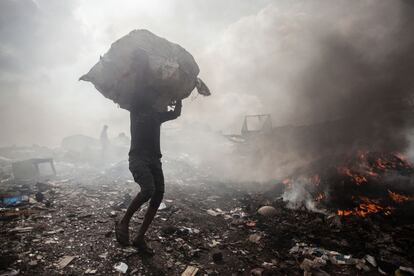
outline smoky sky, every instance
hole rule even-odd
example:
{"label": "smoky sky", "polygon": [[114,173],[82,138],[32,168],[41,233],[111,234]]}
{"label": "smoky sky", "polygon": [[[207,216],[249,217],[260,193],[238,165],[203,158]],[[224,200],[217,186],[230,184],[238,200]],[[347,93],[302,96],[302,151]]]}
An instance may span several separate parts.
{"label": "smoky sky", "polygon": [[[33,70],[50,67],[62,64],[71,64],[76,58],[81,49],[82,45],[75,40],[84,39],[80,30],[72,27],[77,23],[73,16],[73,10],[76,3],[69,1],[39,1],[24,0],[20,1],[6,0],[0,2],[0,22],[1,50],[0,54],[1,62],[1,80],[7,80],[7,75],[20,74],[28,74],[33,73]],[[71,47],[71,51],[66,50]]]}
{"label": "smoky sky", "polygon": [[129,118],[128,113],[118,108],[111,102],[104,98],[91,86],[77,81],[107,50],[112,42],[134,29],[146,28],[184,46],[195,55],[203,51],[204,47],[218,34],[230,24],[244,16],[258,11],[266,5],[268,1],[257,1],[253,4],[249,1],[208,1],[122,1],[88,1],[74,0],[64,1],[42,0],[0,1],[0,126],[2,130],[0,138],[0,145],[25,144],[58,145],[64,136],[80,133],[97,137],[102,126],[107,123],[110,127],[109,132],[113,137],[120,132],[128,132]]}
{"label": "smoky sky", "polygon": [[208,98],[192,96],[184,101],[183,116],[169,126],[203,126],[209,130],[231,133],[238,132],[244,115],[259,113],[271,113],[274,125],[307,124],[364,112],[391,98],[410,96],[413,84],[413,37],[411,33],[413,6],[409,1],[366,0],[256,1],[135,1],[99,1],[5,0],[0,2],[0,126],[2,130],[0,145],[27,144],[57,145],[64,136],[79,133],[98,137],[101,126],[108,123],[110,137],[122,132],[128,132],[129,120],[128,114],[103,97],[89,84],[76,82],[107,50],[112,42],[134,29],[144,28],[181,45],[193,54],[201,69],[201,76],[209,86],[213,95]]}

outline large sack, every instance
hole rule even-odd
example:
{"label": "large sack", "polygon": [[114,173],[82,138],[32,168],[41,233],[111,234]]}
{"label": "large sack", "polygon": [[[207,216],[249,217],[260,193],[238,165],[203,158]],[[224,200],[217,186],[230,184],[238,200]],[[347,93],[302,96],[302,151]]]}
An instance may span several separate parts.
{"label": "large sack", "polygon": [[97,90],[105,96],[121,106],[121,108],[130,109],[133,102],[138,100],[150,93],[155,93],[150,95],[154,106],[159,110],[165,110],[167,106],[171,101],[181,99],[188,97],[196,86],[199,93],[205,95],[210,95],[208,88],[197,76],[199,73],[199,68],[192,55],[180,46],[165,39],[157,36],[147,30],[134,30],[127,35],[114,42],[109,50],[89,72],[80,78],[80,80],[88,81],[94,84]]}

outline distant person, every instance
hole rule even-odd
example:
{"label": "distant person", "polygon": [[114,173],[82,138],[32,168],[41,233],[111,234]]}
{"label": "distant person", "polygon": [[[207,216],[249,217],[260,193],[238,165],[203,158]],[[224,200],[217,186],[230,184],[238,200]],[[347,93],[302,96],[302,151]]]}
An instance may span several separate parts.
{"label": "distant person", "polygon": [[130,220],[134,213],[146,202],[150,200],[149,205],[138,233],[136,237],[132,240],[132,245],[138,248],[140,252],[152,255],[155,253],[145,240],[145,235],[162,201],[164,193],[164,179],[161,161],[162,154],[160,148],[160,132],[161,124],[166,121],[175,119],[180,116],[182,107],[181,99],[169,105],[174,108],[172,111],[158,112],[153,108],[149,99],[142,99],[131,108],[130,114],[131,126],[131,145],[129,155],[129,168],[135,180],[139,185],[141,189],[129,206],[124,216],[121,221],[116,223],[115,229],[117,241],[123,245],[129,245],[129,226]]}
{"label": "distant person", "polygon": [[101,148],[102,162],[105,162],[108,154],[109,142],[108,133],[108,126],[106,125],[105,124],[101,132],[100,137]]}

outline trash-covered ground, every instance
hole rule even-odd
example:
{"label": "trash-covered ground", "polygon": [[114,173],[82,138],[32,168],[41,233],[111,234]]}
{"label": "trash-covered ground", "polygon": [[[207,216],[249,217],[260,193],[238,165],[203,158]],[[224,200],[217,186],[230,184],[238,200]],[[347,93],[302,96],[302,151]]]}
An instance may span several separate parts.
{"label": "trash-covered ground", "polygon": [[[342,217],[317,213],[302,209],[290,210],[280,197],[283,185],[277,183],[246,185],[213,181],[205,174],[190,170],[182,164],[166,160],[165,165],[167,191],[160,210],[148,234],[149,239],[157,254],[153,258],[141,256],[133,247],[123,247],[116,243],[114,232],[114,222],[121,217],[130,200],[138,191],[138,186],[132,181],[125,162],[102,171],[56,163],[58,174],[56,178],[33,186],[29,201],[18,206],[1,209],[1,243],[0,275],[127,275],[380,275],[413,275],[414,262],[414,223],[407,222],[403,224],[391,217],[371,216],[363,218],[354,216]],[[136,233],[145,212],[141,211],[133,219],[131,227],[132,235]]]}

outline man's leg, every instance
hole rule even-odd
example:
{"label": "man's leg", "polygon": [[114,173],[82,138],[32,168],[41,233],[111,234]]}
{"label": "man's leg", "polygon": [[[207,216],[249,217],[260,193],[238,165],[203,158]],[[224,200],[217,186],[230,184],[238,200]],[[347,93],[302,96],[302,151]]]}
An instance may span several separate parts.
{"label": "man's leg", "polygon": [[148,208],[146,213],[142,224],[138,233],[138,234],[134,240],[135,241],[141,241],[144,239],[145,233],[146,233],[156,214],[162,200],[164,192],[156,191],[155,191],[152,197]]}
{"label": "man's leg", "polygon": [[140,186],[141,190],[133,200],[129,206],[125,214],[121,220],[116,227],[116,234],[118,242],[125,245],[129,243],[129,223],[132,217],[137,210],[154,195],[154,180],[150,168],[144,164],[139,165],[131,168],[131,172],[133,173],[134,179]]}
{"label": "man's leg", "polygon": [[[137,236],[135,238],[133,244],[139,247],[143,247],[144,249],[148,249],[144,239],[146,233],[155,216],[160,205],[162,201],[164,193],[164,178],[160,160],[151,166],[151,171],[154,177],[155,191],[152,196],[146,213],[144,219]],[[147,252],[150,253],[152,252]]]}
{"label": "man's leg", "polygon": [[120,222],[121,225],[129,225],[129,223],[132,217],[136,211],[138,211],[141,206],[151,198],[154,193],[153,191],[149,190],[141,190],[132,201],[127,209],[127,210]]}

